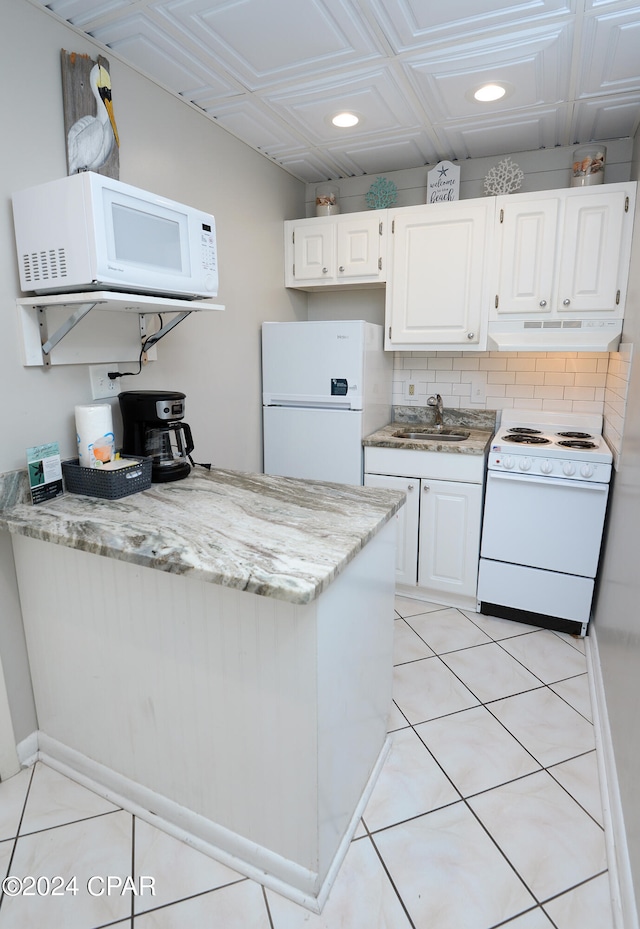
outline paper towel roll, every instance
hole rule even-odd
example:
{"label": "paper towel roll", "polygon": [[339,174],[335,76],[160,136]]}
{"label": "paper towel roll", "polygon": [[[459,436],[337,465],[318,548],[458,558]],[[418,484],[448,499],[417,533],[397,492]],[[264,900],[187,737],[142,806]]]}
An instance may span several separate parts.
{"label": "paper towel roll", "polygon": [[98,404],[83,404],[75,406],[75,416],[79,466],[92,468],[101,467],[104,462],[112,460],[115,454],[115,441],[113,428],[111,404],[105,403]]}

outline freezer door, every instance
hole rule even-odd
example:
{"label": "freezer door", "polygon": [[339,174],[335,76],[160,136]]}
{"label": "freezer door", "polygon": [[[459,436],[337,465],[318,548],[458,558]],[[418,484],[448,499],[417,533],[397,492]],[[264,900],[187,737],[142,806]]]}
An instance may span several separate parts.
{"label": "freezer door", "polygon": [[363,409],[364,351],[365,328],[368,324],[357,320],[346,321],[268,322],[262,324],[263,405],[281,405],[329,406],[345,409]]}
{"label": "freezer door", "polygon": [[363,481],[362,413],[336,410],[316,410],[280,407],[263,407],[264,446],[264,472],[268,474],[357,485],[361,485]]}

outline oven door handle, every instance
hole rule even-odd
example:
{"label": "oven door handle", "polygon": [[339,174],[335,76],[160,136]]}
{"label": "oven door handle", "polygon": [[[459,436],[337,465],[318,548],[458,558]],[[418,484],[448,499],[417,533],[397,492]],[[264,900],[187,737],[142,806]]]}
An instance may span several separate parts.
{"label": "oven door handle", "polygon": [[488,470],[488,480],[510,481],[531,484],[540,484],[548,486],[561,486],[568,489],[571,488],[578,490],[585,489],[596,492],[608,493],[608,484],[604,483],[583,481],[561,478],[515,473],[508,473]]}

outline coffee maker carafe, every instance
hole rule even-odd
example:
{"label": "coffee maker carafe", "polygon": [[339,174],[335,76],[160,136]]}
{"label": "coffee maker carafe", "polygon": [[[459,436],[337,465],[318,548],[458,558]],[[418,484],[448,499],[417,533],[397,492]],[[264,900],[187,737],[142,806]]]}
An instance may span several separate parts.
{"label": "coffee maker carafe", "polygon": [[141,390],[120,392],[119,399],[123,422],[123,454],[150,457],[152,461],[152,482],[157,483],[179,480],[187,476],[191,471],[190,454],[194,449],[190,426],[183,422],[185,406],[185,396],[182,392],[167,391]]}

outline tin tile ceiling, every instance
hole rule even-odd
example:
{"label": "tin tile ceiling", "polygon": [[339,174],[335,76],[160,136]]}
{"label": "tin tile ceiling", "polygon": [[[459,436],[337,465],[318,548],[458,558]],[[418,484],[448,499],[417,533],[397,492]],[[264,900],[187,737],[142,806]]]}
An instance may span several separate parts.
{"label": "tin tile ceiling", "polygon": [[[166,89],[194,104],[225,129],[306,183],[415,167],[445,159],[458,160],[634,136],[640,122],[640,3],[627,0],[414,0],[48,0],[41,0],[53,13],[87,34]],[[510,91],[504,99],[488,105],[473,101],[470,91],[489,80],[506,83]],[[329,122],[332,115],[346,108],[360,115],[360,124],[352,129],[338,129]]]}

